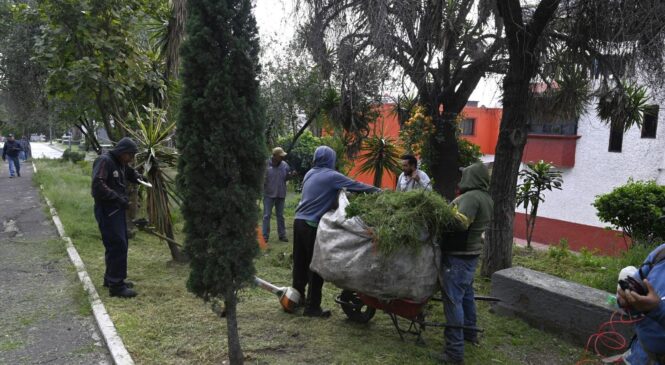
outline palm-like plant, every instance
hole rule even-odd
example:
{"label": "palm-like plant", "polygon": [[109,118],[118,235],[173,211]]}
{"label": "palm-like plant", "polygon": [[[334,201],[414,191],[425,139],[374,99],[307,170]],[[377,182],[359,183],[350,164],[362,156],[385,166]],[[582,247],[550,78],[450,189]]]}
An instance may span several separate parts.
{"label": "palm-like plant", "polygon": [[555,170],[552,164],[540,160],[539,162],[527,164],[528,168],[520,171],[519,176],[523,181],[517,186],[516,199],[516,207],[524,206],[525,211],[527,247],[531,249],[531,241],[535,226],[539,204],[545,201],[543,193],[547,190],[549,191],[562,189],[563,180],[561,171]]}
{"label": "palm-like plant", "polygon": [[388,171],[397,174],[400,170],[400,164],[399,159],[402,152],[399,146],[393,138],[375,135],[364,140],[362,145],[360,158],[364,160],[359,169],[360,173],[374,173],[373,185],[380,188],[384,171]]}
{"label": "palm-like plant", "polygon": [[166,237],[167,243],[174,261],[179,262],[184,262],[188,259],[174,240],[174,233],[171,215],[171,203],[179,201],[175,188],[174,180],[168,173],[167,169],[177,167],[178,154],[176,150],[165,145],[174,131],[176,123],[167,121],[167,111],[151,105],[143,106],[144,112],[135,109],[134,120],[139,129],[133,130],[122,125],[134,139],[139,147],[139,151],[136,155],[136,165],[138,170],[145,175],[148,181],[152,184],[152,188],[147,190],[147,217],[157,232]]}
{"label": "palm-like plant", "polygon": [[601,88],[597,108],[598,116],[604,121],[610,123],[615,127],[622,128],[624,132],[628,131],[634,125],[641,126],[643,121],[644,114],[648,112],[648,95],[645,87],[634,84],[624,84],[623,87],[617,86],[610,89],[606,84]]}

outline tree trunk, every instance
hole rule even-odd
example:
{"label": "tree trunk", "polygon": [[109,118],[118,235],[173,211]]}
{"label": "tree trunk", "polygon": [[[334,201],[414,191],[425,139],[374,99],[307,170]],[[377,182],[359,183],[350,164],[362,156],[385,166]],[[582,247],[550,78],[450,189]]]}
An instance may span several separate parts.
{"label": "tree trunk", "polygon": [[456,134],[456,123],[457,113],[445,113],[441,114],[437,112],[431,114],[433,119],[435,130],[430,140],[430,172],[434,181],[433,189],[449,200],[454,199],[459,176],[459,153]]}
{"label": "tree trunk", "polygon": [[490,192],[494,202],[493,218],[486,235],[488,239],[484,248],[483,263],[481,273],[485,276],[489,276],[496,271],[512,266],[512,249],[514,237],[513,226],[515,210],[516,188],[523,150],[526,143],[527,131],[526,119],[527,113],[527,106],[524,101],[528,99],[530,77],[525,70],[518,67],[512,67],[504,81],[504,96],[503,100],[504,112],[502,118],[491,179]]}
{"label": "tree trunk", "polygon": [[227,327],[227,334],[229,353],[229,360],[231,365],[241,365],[245,361],[240,343],[237,325],[237,313],[236,308],[237,302],[236,293],[232,290],[228,290],[224,300],[226,313]]}
{"label": "tree trunk", "polygon": [[295,146],[299,138],[311,124],[317,117],[319,114],[319,112],[316,112],[308,118],[308,119],[295,134],[286,152],[287,154],[290,153]]}
{"label": "tree trunk", "polygon": [[542,0],[538,3],[529,23],[525,25],[520,0],[502,0],[497,2],[499,12],[504,20],[509,58],[508,72],[504,79],[503,113],[496,150],[490,189],[494,204],[493,218],[486,235],[489,239],[484,248],[483,262],[481,274],[488,277],[496,271],[510,267],[512,263],[513,225],[515,209],[516,187],[523,150],[527,139],[527,102],[530,92],[530,81],[535,76],[540,56],[537,42],[558,8],[560,0]]}

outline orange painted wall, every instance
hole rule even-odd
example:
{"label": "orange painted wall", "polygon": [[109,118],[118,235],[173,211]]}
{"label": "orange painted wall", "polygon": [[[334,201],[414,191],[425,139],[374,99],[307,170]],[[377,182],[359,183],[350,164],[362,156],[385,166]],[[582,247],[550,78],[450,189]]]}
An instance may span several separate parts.
{"label": "orange painted wall", "polygon": [[[502,114],[502,108],[473,107],[467,106],[463,111],[465,118],[471,118],[475,119],[474,135],[462,137],[473,143],[479,145],[483,154],[494,154],[498,137],[500,121]],[[394,106],[393,104],[383,104],[376,122],[371,126],[372,130],[371,134],[378,135],[383,131],[383,135],[398,140],[400,131],[398,120],[396,115],[392,113]],[[366,173],[362,174],[358,172],[358,166],[362,165],[363,159],[359,157],[354,161],[354,165],[350,171],[349,176],[357,180],[370,185],[373,183],[373,174]],[[384,172],[381,188],[386,189],[395,189],[397,177],[396,175]]]}
{"label": "orange painted wall", "polygon": [[465,118],[475,119],[474,135],[468,136],[461,136],[465,139],[477,145],[479,145],[483,154],[487,154],[494,155],[498,138],[500,122],[502,115],[502,109],[500,108],[472,107],[468,106],[463,109],[463,114]]}
{"label": "orange painted wall", "polygon": [[[383,104],[380,108],[380,113],[376,122],[372,123],[370,135],[382,135],[385,137],[390,137],[397,141],[398,141],[400,129],[397,115],[392,112],[394,105],[392,104]],[[359,167],[365,160],[359,157],[353,162],[354,165],[349,173],[350,177],[366,184],[373,185],[374,175],[370,173],[359,173]],[[397,178],[395,174],[384,172],[381,187],[383,189],[395,189]]]}

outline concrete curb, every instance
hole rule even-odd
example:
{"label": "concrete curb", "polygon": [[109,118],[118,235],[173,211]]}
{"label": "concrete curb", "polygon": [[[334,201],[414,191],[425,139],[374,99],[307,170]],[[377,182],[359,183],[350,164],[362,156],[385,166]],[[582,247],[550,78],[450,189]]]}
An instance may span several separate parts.
{"label": "concrete curb", "polygon": [[[48,198],[42,194],[49,208],[52,219],[61,238],[65,241],[68,255],[75,267],[79,278],[88,296],[89,301],[91,305],[95,320],[113,360],[115,365],[134,365],[133,361],[118,333],[87,272],[83,262],[79,255],[70,238],[66,236],[65,230],[56,210]],[[35,175],[37,173],[37,169],[34,163],[32,164]],[[44,188],[40,184],[40,189],[44,192]]]}

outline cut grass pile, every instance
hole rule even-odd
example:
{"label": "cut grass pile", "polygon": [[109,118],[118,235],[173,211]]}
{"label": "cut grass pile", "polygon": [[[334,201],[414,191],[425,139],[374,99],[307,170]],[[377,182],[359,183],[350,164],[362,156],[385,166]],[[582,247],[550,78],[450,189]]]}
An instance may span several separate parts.
{"label": "cut grass pile", "polygon": [[424,190],[416,190],[407,192],[399,192],[387,191],[375,194],[361,194],[353,197],[345,210],[348,218],[357,216],[372,229],[378,251],[386,255],[390,255],[403,247],[416,252],[424,243],[429,244],[432,237],[436,237],[452,225],[455,217],[455,209],[451,207],[441,195]]}
{"label": "cut grass pile", "polygon": [[[187,266],[172,263],[166,244],[142,232],[129,241],[129,279],[135,282],[139,297],[129,300],[110,298],[102,286],[104,267],[104,251],[93,213],[90,191],[90,162],[75,164],[59,161],[39,160],[36,182],[44,185],[46,195],[56,207],[68,234],[72,238],[101,297],[125,344],[137,364],[219,364],[226,360],[227,349],[225,320],[215,315],[207,304],[187,292],[185,284],[189,271]],[[442,330],[429,327],[424,335],[427,346],[417,346],[411,337],[402,342],[393,327],[390,318],[379,312],[368,324],[358,324],[348,321],[333,299],[341,290],[327,283],[323,292],[323,306],[334,310],[331,319],[321,320],[283,313],[275,296],[257,288],[251,288],[241,291],[238,309],[238,320],[242,346],[249,364],[435,364],[430,355],[443,349]],[[480,347],[467,346],[466,360],[468,364],[571,364],[580,358],[581,350],[550,335],[534,329],[519,320],[493,315],[487,303],[478,303],[479,326],[485,329]],[[278,285],[289,285],[291,276],[291,244],[278,242],[274,234],[268,247],[255,261],[257,275]],[[294,211],[299,197],[290,194],[286,203],[286,222],[290,240]],[[428,306],[428,320],[443,321],[442,305],[432,301]],[[479,278],[475,284],[477,291],[483,294],[489,293],[489,281]],[[175,212],[177,227],[181,226],[182,218]]]}

